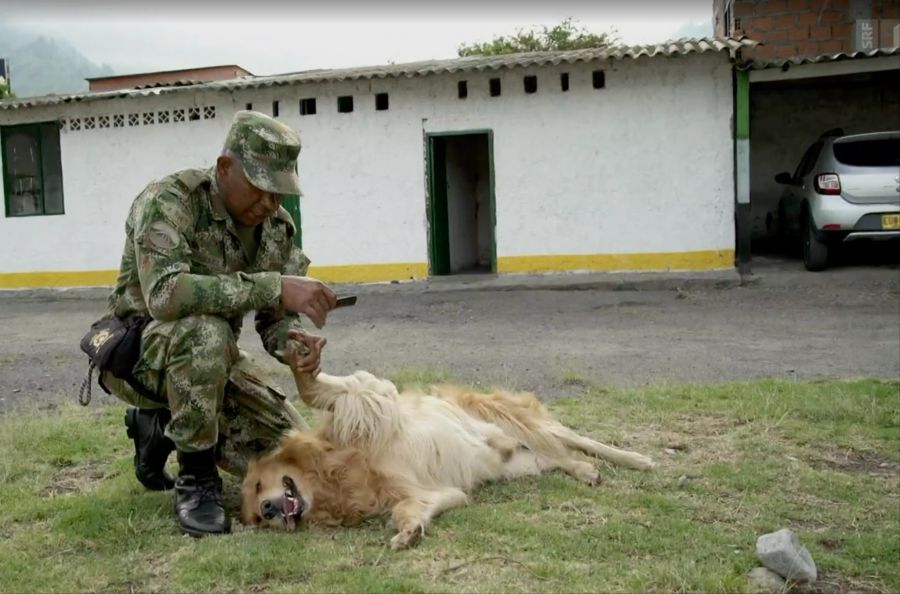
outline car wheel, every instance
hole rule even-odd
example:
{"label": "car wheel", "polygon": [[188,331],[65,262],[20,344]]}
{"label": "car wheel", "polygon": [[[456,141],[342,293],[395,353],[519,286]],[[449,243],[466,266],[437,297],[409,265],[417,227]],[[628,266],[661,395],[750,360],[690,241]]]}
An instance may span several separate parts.
{"label": "car wheel", "polygon": [[816,231],[811,217],[807,216],[805,220],[803,239],[803,259],[806,269],[810,271],[821,271],[825,269],[827,264],[828,246],[816,237]]}

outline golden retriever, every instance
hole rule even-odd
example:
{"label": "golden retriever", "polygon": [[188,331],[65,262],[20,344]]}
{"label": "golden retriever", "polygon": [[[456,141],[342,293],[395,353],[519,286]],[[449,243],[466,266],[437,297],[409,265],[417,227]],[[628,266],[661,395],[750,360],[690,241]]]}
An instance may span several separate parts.
{"label": "golden retriever", "polygon": [[288,433],[277,450],[250,464],[241,491],[241,516],[243,524],[292,530],[302,521],[332,525],[353,526],[372,516],[391,513],[397,533],[390,541],[393,549],[417,545],[430,521],[443,511],[467,504],[467,495],[481,482],[538,474],[557,468],[590,485],[598,485],[600,478],[593,457],[635,469],[652,469],[653,461],[640,454],[611,447],[580,435],[558,422],[532,394],[497,391],[486,395],[451,386],[437,386],[427,393],[407,390],[399,394],[394,384],[361,370],[347,377],[293,372],[301,397],[307,405],[325,412],[318,430]]}

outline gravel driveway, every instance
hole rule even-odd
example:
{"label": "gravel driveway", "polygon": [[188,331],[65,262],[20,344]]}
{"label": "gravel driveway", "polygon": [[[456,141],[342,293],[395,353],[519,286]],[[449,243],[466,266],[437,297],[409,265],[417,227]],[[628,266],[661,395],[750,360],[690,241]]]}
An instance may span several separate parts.
{"label": "gravel driveway", "polygon": [[[615,387],[671,382],[717,382],[764,377],[801,378],[878,376],[900,378],[900,265],[896,262],[855,264],[808,274],[796,260],[754,259],[754,274],[749,283],[728,282],[729,276],[677,275],[574,275],[535,277],[455,279],[438,282],[340,287],[360,295],[358,305],[333,312],[323,333],[329,338],[323,369],[342,374],[361,367],[378,374],[420,370],[440,371],[466,383],[529,389],[546,398],[580,393],[584,381]],[[90,323],[103,313],[105,290],[0,292],[0,412],[35,402],[46,405],[73,399],[87,367],[77,342]],[[291,379],[262,351],[249,317],[240,344],[265,364],[286,388]],[[111,398],[95,388],[95,402],[111,402]]]}

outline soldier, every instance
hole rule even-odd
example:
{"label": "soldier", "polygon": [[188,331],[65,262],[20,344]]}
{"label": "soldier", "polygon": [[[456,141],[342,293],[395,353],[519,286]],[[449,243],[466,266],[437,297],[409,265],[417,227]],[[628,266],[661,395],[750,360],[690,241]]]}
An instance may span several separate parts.
{"label": "soldier", "polygon": [[[294,244],[295,224],[279,203],[284,195],[300,195],[295,163],[301,148],[298,134],[284,124],[254,111],[237,112],[216,165],[208,170],[187,169],[149,184],[133,202],[126,223],[126,240],[116,287],[109,299],[109,315],[119,319],[145,319],[133,372],[115,376],[108,370],[101,370],[101,383],[119,398],[135,406],[126,412],[126,428],[135,445],[135,475],[148,490],[175,489],[175,512],[182,531],[193,536],[230,531],[230,521],[222,503],[222,484],[216,466],[242,476],[248,459],[274,447],[287,429],[306,425],[279,389],[269,384],[236,345],[245,313],[255,310],[255,326],[268,353],[277,358],[290,336],[308,345],[310,353],[300,364],[300,370],[317,372],[324,340],[301,331],[297,313],[304,313],[320,329],[336,303],[335,294],[325,283],[306,276],[309,261]],[[180,468],[177,480],[164,470],[166,459],[175,449]]]}

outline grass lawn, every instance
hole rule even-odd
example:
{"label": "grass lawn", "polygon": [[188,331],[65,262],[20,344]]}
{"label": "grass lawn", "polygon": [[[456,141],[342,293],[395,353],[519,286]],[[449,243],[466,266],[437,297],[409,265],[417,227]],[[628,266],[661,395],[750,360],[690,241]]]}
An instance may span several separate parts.
{"label": "grass lawn", "polygon": [[[899,592],[900,583],[900,382],[863,380],[806,383],[776,381],[616,390],[586,385],[584,397],[554,400],[549,407],[567,424],[598,439],[650,455],[661,464],[652,474],[603,467],[604,484],[593,489],[559,473],[483,487],[474,496],[472,505],[440,516],[418,549],[396,553],[385,547],[392,530],[385,519],[375,519],[358,529],[306,528],[296,535],[239,529],[231,536],[196,540],[180,536],[172,513],[172,494],[144,492],[132,475],[131,449],[122,424],[123,407],[61,408],[10,413],[0,419],[0,592],[59,591],[422,592],[747,591],[746,573],[756,565],[755,537],[786,526],[793,529],[818,563],[820,579],[813,592]],[[238,482],[226,479],[227,502],[236,513]],[[402,371],[394,379],[409,384],[429,375]]]}

